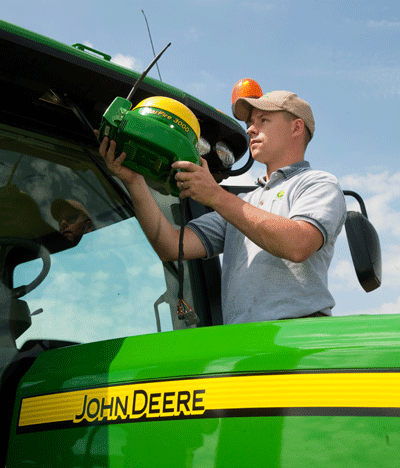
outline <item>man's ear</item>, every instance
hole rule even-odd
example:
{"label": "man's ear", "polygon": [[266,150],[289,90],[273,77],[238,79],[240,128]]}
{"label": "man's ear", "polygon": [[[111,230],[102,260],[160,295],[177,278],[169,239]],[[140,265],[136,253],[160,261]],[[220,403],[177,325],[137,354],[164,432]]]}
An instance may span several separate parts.
{"label": "man's ear", "polygon": [[93,225],[91,220],[90,219],[86,219],[85,224],[84,234],[85,233],[94,231],[93,230]]}
{"label": "man's ear", "polygon": [[305,127],[304,121],[301,119],[296,119],[292,121],[293,125],[292,126],[293,136],[296,137],[301,135],[304,133]]}

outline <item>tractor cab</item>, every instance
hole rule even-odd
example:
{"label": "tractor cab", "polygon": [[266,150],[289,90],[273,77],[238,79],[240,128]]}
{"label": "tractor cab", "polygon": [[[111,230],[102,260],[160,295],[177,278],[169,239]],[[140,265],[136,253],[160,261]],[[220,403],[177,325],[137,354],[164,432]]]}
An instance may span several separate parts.
{"label": "tractor cab", "polygon": [[[175,263],[162,263],[148,243],[119,185],[117,190],[97,164],[92,161],[99,157],[93,148],[2,124],[0,131],[1,172],[0,177],[1,235],[0,242],[1,302],[0,316],[1,396],[3,400],[14,401],[21,380],[42,354],[50,357],[47,379],[65,369],[69,369],[63,379],[76,379],[80,389],[89,376],[72,376],[77,372],[75,359],[88,359],[84,373],[92,372],[87,366],[96,367],[92,346],[96,346],[96,353],[108,353],[115,357],[123,342],[164,332],[222,324],[220,296],[220,265],[218,259],[184,262],[184,294],[186,302],[193,305],[199,320],[199,325],[188,324],[177,316],[177,297],[179,286],[178,268]],[[372,290],[380,284],[379,240],[365,213],[349,213],[346,227],[356,269],[365,290]],[[180,202],[176,197],[153,189],[153,194],[168,219],[178,228],[180,223]],[[43,428],[37,419],[24,415],[17,432],[31,434],[34,428],[56,430],[57,424],[45,420]],[[66,358],[65,362],[50,359],[52,354],[68,348],[80,350],[75,358]],[[188,220],[201,214],[207,209],[191,201],[184,215]],[[94,397],[81,405],[87,419],[97,413]],[[6,409],[5,420],[10,424],[15,409],[12,404]],[[97,371],[90,387],[105,384]],[[238,192],[252,188],[226,186],[227,191]],[[200,393],[192,396],[202,408]],[[129,348],[133,352],[136,346],[134,341],[129,341]],[[112,365],[102,357],[100,366]],[[135,367],[135,360],[124,364],[129,368]],[[47,387],[46,391],[60,391]],[[121,399],[121,412],[125,408]]]}
{"label": "tractor cab", "polygon": [[[176,262],[160,262],[139,226],[125,187],[107,172],[90,128],[98,128],[109,104],[117,96],[126,96],[139,75],[109,62],[106,55],[95,56],[86,52],[84,46],[70,47],[0,21],[0,63],[6,64],[0,71],[1,88],[14,99],[4,101],[0,113],[0,397],[3,404],[0,464],[10,467],[47,466],[79,467],[166,466],[176,467],[311,466],[348,467],[349,460],[342,457],[343,439],[351,440],[352,455],[360,466],[397,466],[399,449],[398,422],[400,404],[398,362],[400,335],[395,325],[398,317],[331,317],[222,326],[220,259],[186,261],[181,274]],[[252,166],[250,157],[241,170],[232,171],[232,165],[246,154],[248,143],[247,133],[235,120],[180,90],[146,77],[138,89],[134,104],[153,96],[175,99],[189,108],[200,124],[199,151],[217,178],[236,175]],[[380,242],[361,201],[361,213],[348,212],[346,230],[358,279],[367,292],[381,285]],[[206,208],[190,200],[183,210],[179,199],[149,180],[154,198],[169,221],[176,227],[206,212]],[[178,293],[182,286],[184,299],[195,311],[198,321],[181,320],[177,313]],[[254,188],[225,186],[235,194]]]}

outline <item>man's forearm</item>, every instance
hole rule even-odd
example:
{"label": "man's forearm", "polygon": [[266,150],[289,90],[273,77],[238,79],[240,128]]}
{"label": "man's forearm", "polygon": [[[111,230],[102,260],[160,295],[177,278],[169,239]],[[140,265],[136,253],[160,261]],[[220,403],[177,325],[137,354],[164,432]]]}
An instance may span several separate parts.
{"label": "man's forearm", "polygon": [[[99,148],[99,153],[102,157],[111,173],[118,177],[125,185],[131,197],[137,219],[145,234],[154,249],[162,261],[169,261],[178,259],[179,251],[179,240],[180,230],[176,230],[163,214],[154,199],[145,181],[144,177],[122,165],[127,153],[123,153],[115,158],[116,142],[105,137],[102,141]],[[185,228],[184,245],[184,259],[202,258],[207,254],[204,246],[198,236],[189,228]],[[98,131],[96,130],[94,135],[98,136]]]}
{"label": "man's forearm", "polygon": [[179,233],[166,218],[155,201],[143,178],[138,183],[126,185],[132,200],[136,217],[141,227],[150,243],[162,261],[173,259],[178,256],[173,254],[178,245]]}
{"label": "man's forearm", "polygon": [[[126,185],[132,200],[136,217],[141,227],[150,243],[162,261],[173,261],[178,259],[179,251],[179,240],[180,230],[174,227],[163,214],[152,195],[144,179],[140,179],[138,183]],[[184,228],[184,259],[205,258],[206,252],[202,243],[195,233],[190,228]]]}
{"label": "man's forearm", "polygon": [[176,173],[177,184],[181,189],[181,198],[190,197],[196,201],[215,210],[228,222],[241,231],[244,235],[261,248],[278,257],[287,259],[294,262],[302,262],[323,245],[323,237],[320,231],[313,225],[304,221],[296,221],[267,212],[247,203],[235,195],[229,193],[217,184],[209,170],[206,160],[202,159],[202,165],[198,166],[187,161],[175,162],[171,167],[185,171]]}
{"label": "man's forearm", "polygon": [[270,213],[251,205],[235,195],[229,193],[222,189],[218,193],[214,198],[212,208],[239,230],[253,242],[263,249],[278,257],[287,259],[294,262],[302,262],[322,246],[323,236],[316,227],[304,221],[296,221]]}

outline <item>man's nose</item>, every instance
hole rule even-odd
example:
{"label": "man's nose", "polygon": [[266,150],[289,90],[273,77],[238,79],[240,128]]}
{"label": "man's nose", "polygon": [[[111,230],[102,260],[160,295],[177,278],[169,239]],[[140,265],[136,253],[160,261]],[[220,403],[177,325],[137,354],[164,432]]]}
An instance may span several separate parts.
{"label": "man's nose", "polygon": [[252,135],[256,134],[256,130],[254,124],[249,124],[249,125],[247,129],[247,133],[248,135]]}
{"label": "man's nose", "polygon": [[59,225],[60,231],[62,231],[68,227],[69,225],[69,224],[65,219],[61,219],[63,220],[60,220]]}

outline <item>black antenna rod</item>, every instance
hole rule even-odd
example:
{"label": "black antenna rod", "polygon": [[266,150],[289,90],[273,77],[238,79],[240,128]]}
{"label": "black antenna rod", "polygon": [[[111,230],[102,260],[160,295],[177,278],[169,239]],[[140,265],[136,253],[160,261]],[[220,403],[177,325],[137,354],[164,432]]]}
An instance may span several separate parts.
{"label": "black antenna rod", "polygon": [[137,89],[147,74],[153,66],[158,60],[165,51],[171,44],[172,43],[168,43],[166,47],[157,55],[146,69],[141,75],[136,82],[126,99],[131,102],[132,102],[132,98]]}
{"label": "black antenna rod", "polygon": [[[155,56],[155,51],[154,47],[150,30],[148,22],[145,14],[143,9],[141,10],[145,19],[147,27],[150,40],[153,52],[154,58]],[[157,63],[157,68],[160,80],[161,82],[162,80],[159,68]]]}

